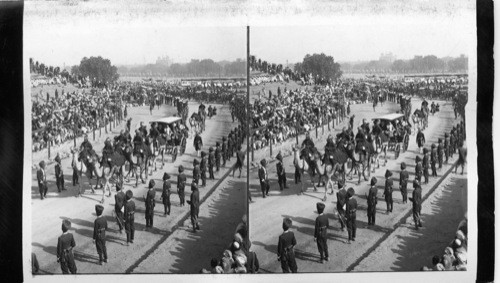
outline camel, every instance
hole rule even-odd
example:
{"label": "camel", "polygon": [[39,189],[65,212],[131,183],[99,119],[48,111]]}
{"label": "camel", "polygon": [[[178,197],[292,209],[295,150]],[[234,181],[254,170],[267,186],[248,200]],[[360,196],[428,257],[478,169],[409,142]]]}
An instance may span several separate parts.
{"label": "camel", "polygon": [[[342,170],[342,168],[347,160],[347,154],[344,153],[345,156],[341,156],[340,159],[345,159],[343,163],[338,161],[339,158],[334,158],[334,164],[326,163],[322,167],[320,164],[321,160],[321,156],[315,148],[312,150],[306,147],[299,150],[298,148],[291,148],[294,152],[294,165],[299,168],[301,172],[301,176],[304,176],[303,172],[307,172],[309,175],[315,191],[317,191],[317,187],[313,179],[317,172],[319,177],[318,180],[318,186],[320,186],[322,178],[326,178],[327,182],[325,186],[324,196],[322,200],[325,201],[327,200],[327,194],[328,188],[332,188],[331,189],[333,193],[333,184],[332,177],[334,173]],[[300,194],[304,193],[303,184],[305,182],[301,182],[301,189]],[[336,152],[336,156],[341,152]]]}

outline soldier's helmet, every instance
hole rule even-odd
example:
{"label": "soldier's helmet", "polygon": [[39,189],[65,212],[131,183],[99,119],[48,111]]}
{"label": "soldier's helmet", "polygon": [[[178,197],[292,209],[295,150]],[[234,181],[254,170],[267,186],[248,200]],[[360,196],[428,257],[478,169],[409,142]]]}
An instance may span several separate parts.
{"label": "soldier's helmet", "polygon": [[406,163],[404,162],[402,162],[400,168],[401,166],[401,170],[407,169],[406,168]]}
{"label": "soldier's helmet", "polygon": [[133,192],[131,190],[127,190],[126,195],[126,200],[130,200],[133,196]]}
{"label": "soldier's helmet", "polygon": [[413,187],[416,188],[420,187],[420,185],[419,181],[415,179],[413,182]]}
{"label": "soldier's helmet", "polygon": [[390,177],[394,174],[389,170],[387,169],[385,175],[386,178]]}
{"label": "soldier's helmet", "polygon": [[181,173],[185,170],[184,169],[183,165],[180,165],[178,168],[178,172]]}
{"label": "soldier's helmet", "polygon": [[148,187],[149,188],[153,188],[155,185],[155,181],[154,180],[150,180]]}
{"label": "soldier's helmet", "polygon": [[266,166],[267,164],[267,163],[266,159],[262,159],[260,162],[262,166]]}
{"label": "soldier's helmet", "polygon": [[209,150],[209,152],[213,152],[214,151],[213,147],[210,147]]}
{"label": "soldier's helmet", "polygon": [[355,192],[353,188],[351,186],[347,191],[347,197],[349,198],[355,195]]}
{"label": "soldier's helmet", "polygon": [[377,179],[374,177],[372,177],[370,183],[371,186],[373,186],[377,183]]}
{"label": "soldier's helmet", "polygon": [[166,172],[165,172],[162,179],[164,180],[162,181],[165,181],[169,179],[170,179],[170,175]]}
{"label": "soldier's helmet", "polygon": [[63,232],[67,232],[71,227],[71,223],[70,220],[66,219],[64,219],[62,223],[62,227],[61,227]]}
{"label": "soldier's helmet", "polygon": [[420,162],[421,160],[420,156],[416,156],[416,160],[415,158],[416,162]]}
{"label": "soldier's helmet", "polygon": [[96,204],[95,207],[95,211],[97,216],[103,215],[102,214],[102,213],[104,209],[104,207],[102,205],[98,204]]}
{"label": "soldier's helmet", "polygon": [[325,204],[321,202],[318,202],[316,205],[317,211],[319,214],[323,213],[323,212],[325,208]]}
{"label": "soldier's helmet", "polygon": [[199,164],[199,161],[196,159],[193,160],[193,165],[195,166]]}

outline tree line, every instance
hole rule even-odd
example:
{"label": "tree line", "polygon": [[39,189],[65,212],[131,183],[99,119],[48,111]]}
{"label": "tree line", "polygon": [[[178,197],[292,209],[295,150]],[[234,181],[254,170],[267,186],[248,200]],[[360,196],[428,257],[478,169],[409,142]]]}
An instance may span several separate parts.
{"label": "tree line", "polygon": [[216,62],[211,59],[193,59],[187,63],[174,63],[169,66],[159,63],[143,65],[127,68],[129,67],[121,66],[118,69],[118,73],[123,76],[159,76],[182,77],[218,77],[241,76],[246,76],[246,61],[240,59],[230,62],[228,61]]}
{"label": "tree line", "polygon": [[468,69],[468,57],[461,55],[458,57],[449,57],[439,58],[434,55],[428,55],[424,56],[414,56],[414,58],[407,60],[398,59],[392,62],[384,60],[375,60],[356,63],[342,63],[342,70],[349,73],[354,72],[354,73],[359,72],[361,73],[366,72],[382,72],[405,73],[434,73],[453,72],[451,73],[466,72]]}

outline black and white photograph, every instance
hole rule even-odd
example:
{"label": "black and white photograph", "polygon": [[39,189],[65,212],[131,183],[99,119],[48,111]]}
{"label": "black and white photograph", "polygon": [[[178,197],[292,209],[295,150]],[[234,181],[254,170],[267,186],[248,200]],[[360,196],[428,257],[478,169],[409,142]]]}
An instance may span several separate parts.
{"label": "black and white photograph", "polygon": [[241,280],[255,282],[285,281],[354,282],[387,280],[469,282],[477,278],[478,250],[478,146],[476,142],[478,65],[476,17],[476,2],[467,0],[453,1],[322,1],[129,1],[25,1],[23,15],[23,57],[24,101],[23,266],[25,281],[40,282],[106,280],[173,280],[177,282]]}

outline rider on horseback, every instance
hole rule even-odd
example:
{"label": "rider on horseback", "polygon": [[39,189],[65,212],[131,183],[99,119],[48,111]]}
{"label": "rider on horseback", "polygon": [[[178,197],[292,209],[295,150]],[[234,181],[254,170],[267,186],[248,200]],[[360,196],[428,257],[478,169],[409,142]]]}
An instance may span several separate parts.
{"label": "rider on horseback", "polygon": [[308,148],[311,152],[314,147],[315,149],[315,145],[313,141],[311,140],[309,132],[307,130],[306,135],[306,136],[303,142],[302,143],[302,148]]}
{"label": "rider on horseback", "polygon": [[91,151],[93,148],[91,144],[88,140],[88,136],[86,134],[84,137],[84,141],[82,143],[80,147],[80,151],[84,150],[89,151]]}

